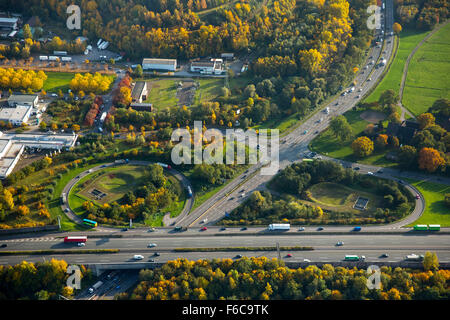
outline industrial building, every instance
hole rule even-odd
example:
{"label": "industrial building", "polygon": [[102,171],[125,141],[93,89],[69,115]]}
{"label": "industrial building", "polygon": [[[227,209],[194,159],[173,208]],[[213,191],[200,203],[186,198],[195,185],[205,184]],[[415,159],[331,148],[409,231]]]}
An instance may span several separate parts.
{"label": "industrial building", "polygon": [[16,107],[10,108],[2,108],[0,111],[0,121],[2,121],[6,123],[10,123],[15,126],[19,126],[28,121],[33,107],[32,106],[22,105],[17,105]]}
{"label": "industrial building", "polygon": [[175,59],[170,59],[148,58],[144,58],[142,62],[142,66],[143,70],[149,70],[170,71],[176,71],[177,65],[177,60]]}
{"label": "industrial building", "polygon": [[68,150],[74,146],[78,137],[76,134],[54,134],[50,133],[42,134],[14,133],[6,133],[0,132],[0,179],[4,179],[11,173],[18,162],[22,154],[26,147],[35,148],[55,150],[61,151],[62,150]]}
{"label": "industrial building", "polygon": [[13,30],[17,30],[18,26],[18,18],[10,18],[0,17],[0,29],[3,30],[8,30],[12,31]]}
{"label": "industrial building", "polygon": [[147,87],[147,82],[143,81],[137,81],[134,85],[131,93],[132,101],[133,102],[141,103],[147,99],[148,90]]}
{"label": "industrial building", "polygon": [[205,60],[195,61],[191,62],[191,66],[190,71],[193,72],[198,72],[202,74],[214,74],[219,75],[223,73],[223,59],[211,59],[209,60]]}
{"label": "industrial building", "polygon": [[29,95],[23,94],[15,95],[17,94],[12,94],[8,99],[7,101],[10,108],[14,108],[18,105],[36,107],[39,100],[38,95]]}

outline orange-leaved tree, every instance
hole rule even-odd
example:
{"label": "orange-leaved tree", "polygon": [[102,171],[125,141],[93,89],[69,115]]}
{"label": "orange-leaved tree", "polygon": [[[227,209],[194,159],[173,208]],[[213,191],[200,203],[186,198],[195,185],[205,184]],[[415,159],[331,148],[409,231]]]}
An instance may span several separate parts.
{"label": "orange-leaved tree", "polygon": [[432,148],[422,148],[419,153],[418,164],[419,162],[419,168],[425,170],[429,172],[434,172],[440,166],[445,164],[445,161],[437,150]]}
{"label": "orange-leaved tree", "polygon": [[369,155],[373,152],[374,146],[373,141],[368,138],[369,137],[363,136],[359,137],[353,141],[352,146],[353,151],[356,156],[359,157],[364,157]]}

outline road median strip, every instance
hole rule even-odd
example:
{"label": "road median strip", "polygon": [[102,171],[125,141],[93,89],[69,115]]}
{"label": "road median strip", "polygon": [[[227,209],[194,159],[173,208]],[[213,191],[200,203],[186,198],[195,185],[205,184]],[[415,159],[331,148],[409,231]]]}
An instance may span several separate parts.
{"label": "road median strip", "polygon": [[[275,251],[278,249],[275,247],[267,247],[264,246],[260,247],[226,247],[204,248],[176,248],[172,251],[179,252],[218,252],[251,251]],[[311,251],[315,248],[306,246],[305,247],[299,246],[279,246],[280,251]]]}
{"label": "road median strip", "polygon": [[65,249],[67,250],[34,250],[12,251],[0,251],[0,256],[5,255],[36,255],[59,254],[100,254],[104,253],[106,254],[117,253],[121,250],[117,249],[95,249],[79,250],[73,249],[75,250],[70,250]]}

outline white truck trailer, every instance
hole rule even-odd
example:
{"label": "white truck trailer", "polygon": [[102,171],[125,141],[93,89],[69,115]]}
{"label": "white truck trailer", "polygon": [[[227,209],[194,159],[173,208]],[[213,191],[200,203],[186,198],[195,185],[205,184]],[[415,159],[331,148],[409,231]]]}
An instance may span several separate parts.
{"label": "white truck trailer", "polygon": [[269,224],[268,229],[271,231],[285,231],[290,230],[290,224]]}
{"label": "white truck trailer", "polygon": [[89,293],[92,293],[100,287],[103,283],[102,281],[100,281],[96,282],[90,289],[89,287]]}

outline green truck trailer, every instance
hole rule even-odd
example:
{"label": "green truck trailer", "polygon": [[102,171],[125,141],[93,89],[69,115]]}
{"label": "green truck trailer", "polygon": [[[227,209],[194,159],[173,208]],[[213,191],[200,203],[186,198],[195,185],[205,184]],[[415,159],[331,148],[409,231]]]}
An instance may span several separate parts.
{"label": "green truck trailer", "polygon": [[440,231],[440,225],[436,224],[431,224],[429,225],[415,225],[414,228],[415,231]]}

